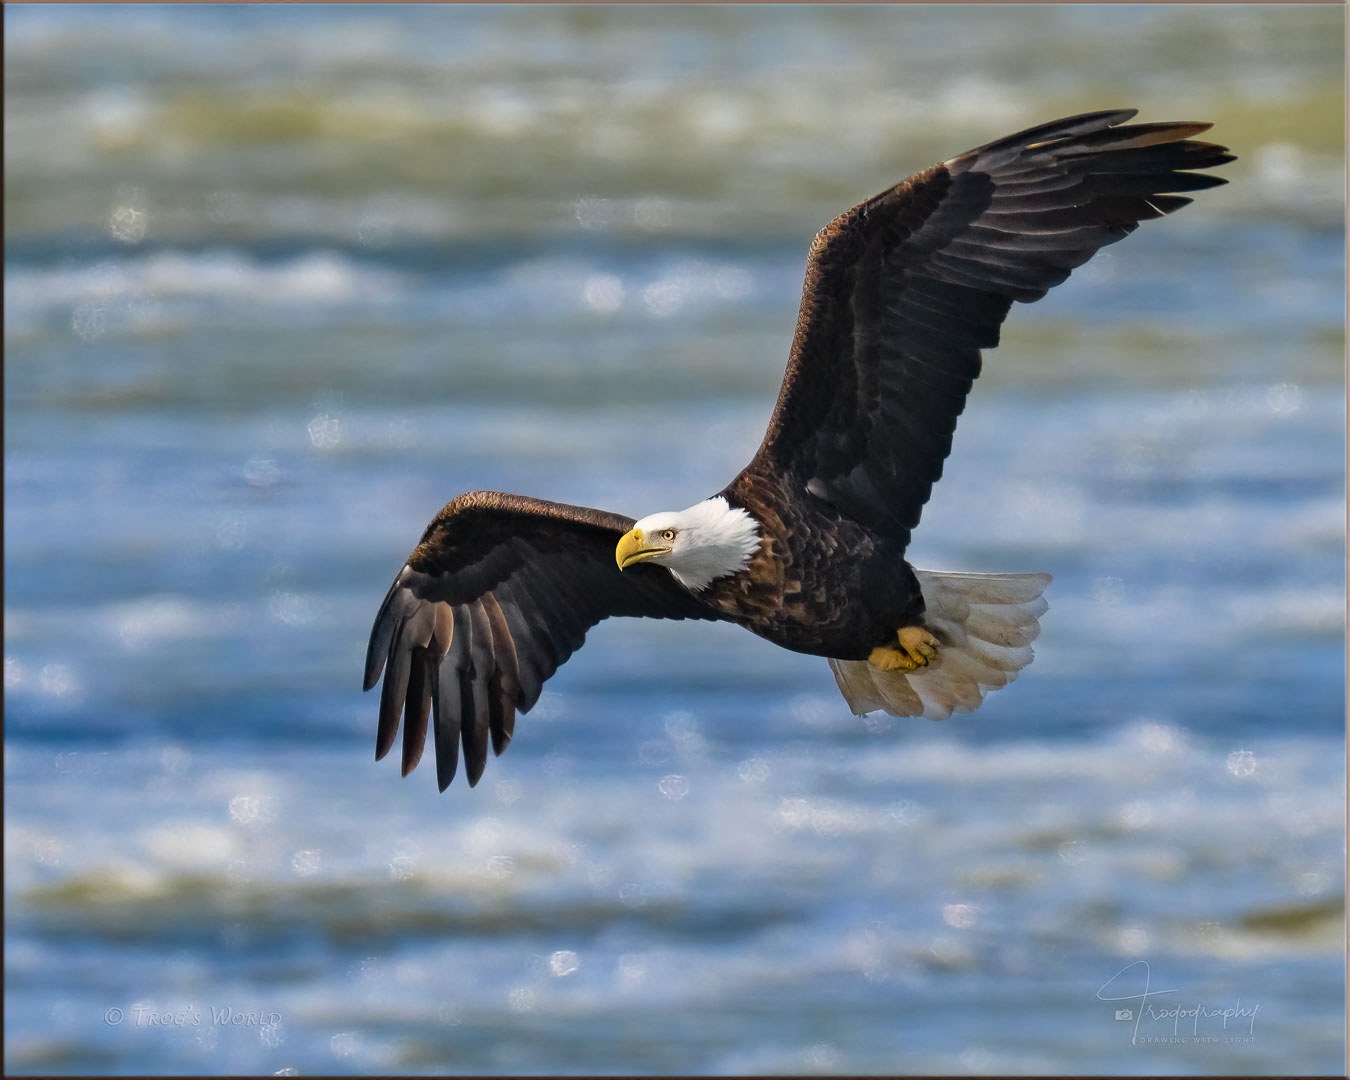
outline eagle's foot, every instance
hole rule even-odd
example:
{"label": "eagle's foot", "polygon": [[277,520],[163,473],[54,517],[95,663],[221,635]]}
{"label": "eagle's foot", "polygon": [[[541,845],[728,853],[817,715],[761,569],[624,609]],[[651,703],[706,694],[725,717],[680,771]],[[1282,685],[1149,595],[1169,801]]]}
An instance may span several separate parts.
{"label": "eagle's foot", "polygon": [[928,665],[937,655],[939,643],[934,636],[919,626],[908,626],[897,631],[898,647],[885,646],[874,649],[869,656],[868,662],[880,670],[909,673]]}

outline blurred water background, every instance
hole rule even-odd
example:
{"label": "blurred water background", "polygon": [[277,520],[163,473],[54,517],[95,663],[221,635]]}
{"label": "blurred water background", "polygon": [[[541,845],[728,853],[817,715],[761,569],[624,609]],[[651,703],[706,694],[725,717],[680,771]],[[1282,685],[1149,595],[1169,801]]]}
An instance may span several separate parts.
{"label": "blurred water background", "polygon": [[[508,1072],[1340,1073],[1343,1069],[1344,742],[1343,19],[1341,7],[5,7],[5,1068],[59,1073]],[[1016,310],[972,400],[910,556],[931,568],[1054,572],[1036,664],[976,714],[940,724],[849,716],[823,661],[782,652],[734,628],[634,622],[597,627],[474,790],[372,763],[376,700],[358,692],[366,633],[385,588],[432,513],[462,489],[495,488],[640,514],[685,506],[720,488],[757,446],[787,357],[807,244],[832,215],[930,162],[1050,117],[1128,104],[1151,120],[1208,119],[1239,156],[1224,187],[1107,251],[1039,305]]]}

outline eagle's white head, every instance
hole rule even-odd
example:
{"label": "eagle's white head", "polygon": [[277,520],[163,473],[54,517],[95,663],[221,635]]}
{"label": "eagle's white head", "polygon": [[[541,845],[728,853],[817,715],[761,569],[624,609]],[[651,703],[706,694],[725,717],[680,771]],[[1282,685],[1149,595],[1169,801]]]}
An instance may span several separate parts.
{"label": "eagle's white head", "polygon": [[681,584],[692,591],[700,591],[716,579],[744,570],[760,544],[760,529],[754,518],[743,509],[730,506],[724,497],[716,496],[682,511],[651,514],[636,522],[634,528],[621,538],[616,549],[616,558],[620,571],[638,562],[649,561],[666,567]]}

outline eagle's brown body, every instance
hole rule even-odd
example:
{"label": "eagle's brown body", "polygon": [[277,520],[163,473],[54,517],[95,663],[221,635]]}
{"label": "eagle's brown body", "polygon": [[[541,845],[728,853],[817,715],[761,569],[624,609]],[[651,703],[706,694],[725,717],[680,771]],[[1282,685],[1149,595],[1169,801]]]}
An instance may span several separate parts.
{"label": "eagle's brown body", "polygon": [[[1191,139],[1210,125],[1198,123],[1127,124],[1133,109],[1072,116],[1017,133],[929,168],[854,207],[820,231],[810,249],[797,328],[777,404],[757,455],[715,502],[738,523],[742,508],[759,528],[753,552],[700,588],[686,588],[672,563],[616,566],[616,545],[641,531],[622,515],[493,492],[473,492],[455,499],[437,515],[391,587],[372,629],[364,682],[368,690],[384,675],[376,757],[389,751],[404,716],[403,772],[417,765],[433,715],[439,785],[450,784],[463,746],[470,785],[481,776],[489,744],[499,754],[513,735],[515,714],[534,705],[546,680],[602,618],[626,616],[732,621],[789,650],[827,656],[851,708],[938,717],[978,707],[986,690],[1006,685],[1030,659],[1048,575],[964,575],[914,571],[903,555],[943,465],[968,394],[1013,302],[1035,302],[1102,247],[1191,201],[1180,193],[1216,186],[1223,180],[1199,171],[1233,160],[1224,147]],[[939,661],[909,682],[869,655],[898,631],[921,633],[942,645]]]}
{"label": "eagle's brown body", "polygon": [[763,542],[744,573],[718,579],[697,595],[721,616],[780,646],[797,652],[848,660],[865,659],[873,649],[891,642],[898,627],[919,623],[925,608],[912,569],[904,559],[904,548],[889,537],[874,533],[819,500],[794,501],[780,476],[752,464],[722,493],[730,503],[748,509],[761,526]]}

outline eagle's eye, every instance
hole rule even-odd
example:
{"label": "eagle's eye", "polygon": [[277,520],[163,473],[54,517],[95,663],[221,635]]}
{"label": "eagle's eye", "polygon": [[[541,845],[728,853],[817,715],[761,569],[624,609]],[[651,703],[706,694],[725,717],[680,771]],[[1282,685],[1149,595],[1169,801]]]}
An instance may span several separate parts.
{"label": "eagle's eye", "polygon": [[662,540],[668,542],[673,542],[676,536],[676,530],[668,528],[661,531],[659,535]]}

